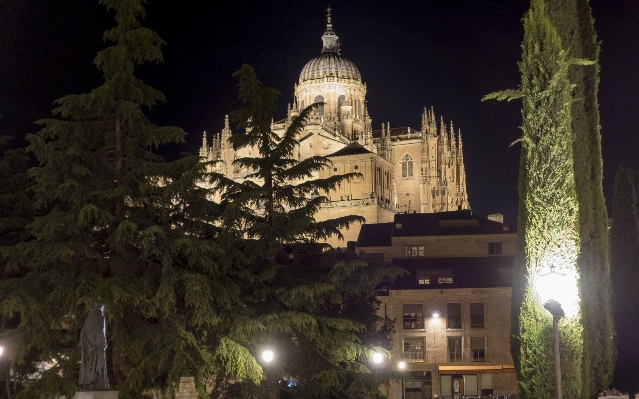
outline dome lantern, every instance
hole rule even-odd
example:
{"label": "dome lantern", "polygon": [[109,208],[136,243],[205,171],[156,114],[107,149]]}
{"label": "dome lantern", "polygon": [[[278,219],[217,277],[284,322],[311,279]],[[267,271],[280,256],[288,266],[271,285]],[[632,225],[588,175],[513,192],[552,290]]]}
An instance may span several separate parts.
{"label": "dome lantern", "polygon": [[340,54],[340,47],[339,38],[334,32],[332,28],[331,17],[331,8],[327,8],[327,28],[322,37],[323,45],[321,54],[308,62],[304,67],[300,75],[300,83],[313,79],[320,79],[331,76],[341,78],[350,79],[361,82],[361,76],[359,71],[353,62]]}

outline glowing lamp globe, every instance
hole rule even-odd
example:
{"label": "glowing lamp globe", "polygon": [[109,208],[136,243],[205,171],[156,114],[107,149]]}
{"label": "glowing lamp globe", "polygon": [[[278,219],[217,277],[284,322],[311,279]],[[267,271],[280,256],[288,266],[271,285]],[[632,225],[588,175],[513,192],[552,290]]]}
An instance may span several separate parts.
{"label": "glowing lamp globe", "polygon": [[375,352],[372,357],[372,359],[373,363],[378,364],[379,364],[383,361],[383,357],[381,353]]}
{"label": "glowing lamp globe", "polygon": [[543,285],[545,286],[541,293],[545,296],[540,299],[545,302],[552,300],[559,301],[561,297],[562,290],[564,289],[565,279],[565,274],[555,271],[555,266],[550,266],[550,271],[546,273],[541,275]]}
{"label": "glowing lamp globe", "polygon": [[436,312],[432,314],[433,319],[434,318],[438,318],[440,317],[439,313]]}
{"label": "glowing lamp globe", "polygon": [[270,350],[266,350],[262,352],[262,359],[266,362],[268,363],[273,360],[274,356],[274,352]]}
{"label": "glowing lamp globe", "polygon": [[4,348],[0,346],[0,355],[1,357],[4,349]]}
{"label": "glowing lamp globe", "polygon": [[406,366],[406,363],[403,361],[402,361],[398,363],[398,366],[400,370],[404,370]]}
{"label": "glowing lamp globe", "polygon": [[558,302],[566,313],[566,317],[572,318],[578,314],[579,306],[578,276],[576,272],[569,268],[559,272],[555,266],[550,266],[545,273],[541,273],[534,278],[534,289],[542,306],[550,301]]}

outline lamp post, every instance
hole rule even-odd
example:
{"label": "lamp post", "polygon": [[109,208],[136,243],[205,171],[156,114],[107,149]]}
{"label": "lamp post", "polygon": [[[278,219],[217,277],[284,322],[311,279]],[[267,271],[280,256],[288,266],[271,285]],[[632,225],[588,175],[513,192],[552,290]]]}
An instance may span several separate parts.
{"label": "lamp post", "polygon": [[[272,394],[275,399],[279,399],[279,387],[276,380],[274,376],[274,373],[271,366],[268,369],[268,373],[265,372],[266,376],[267,387],[268,391]],[[274,360],[274,352],[268,349],[263,351],[262,352],[262,360],[265,362],[267,366]],[[276,383],[274,384],[271,383],[273,379]]]}
{"label": "lamp post", "polygon": [[553,317],[554,347],[555,367],[556,389],[556,399],[562,399],[561,371],[560,362],[559,334],[558,327],[558,322],[565,314],[558,299],[564,274],[554,271],[554,266],[550,266],[550,271],[541,277],[550,290],[548,290],[550,298],[544,303],[544,307]]}
{"label": "lamp post", "polygon": [[[404,399],[405,395],[404,378],[404,376],[402,376],[401,385],[402,399]],[[404,361],[400,361],[398,364],[399,369],[403,372],[405,370],[406,366],[405,362]]]}

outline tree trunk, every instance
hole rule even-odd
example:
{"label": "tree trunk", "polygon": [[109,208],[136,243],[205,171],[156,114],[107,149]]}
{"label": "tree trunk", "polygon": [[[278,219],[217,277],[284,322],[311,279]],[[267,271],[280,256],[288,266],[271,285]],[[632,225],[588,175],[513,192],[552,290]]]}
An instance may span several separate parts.
{"label": "tree trunk", "polygon": [[[122,142],[122,132],[121,125],[117,111],[116,110],[115,121],[115,149],[114,158],[116,177],[116,184],[118,187],[122,185],[122,171],[123,165]],[[116,199],[116,217],[122,216],[123,207],[120,201]]]}
{"label": "tree trunk", "polygon": [[117,389],[122,389],[125,383],[126,377],[122,370],[125,365],[125,359],[120,355],[117,344],[112,343],[111,349],[112,363],[112,369]]}
{"label": "tree trunk", "polygon": [[10,376],[10,372],[11,368],[8,368],[6,372],[6,387],[7,397],[8,399],[12,399],[11,390]]}

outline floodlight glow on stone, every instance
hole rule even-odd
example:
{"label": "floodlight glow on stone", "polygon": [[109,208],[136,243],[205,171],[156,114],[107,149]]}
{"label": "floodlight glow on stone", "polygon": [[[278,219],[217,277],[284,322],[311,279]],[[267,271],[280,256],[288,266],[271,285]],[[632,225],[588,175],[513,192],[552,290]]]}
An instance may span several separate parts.
{"label": "floodlight glow on stone", "polygon": [[4,348],[0,346],[0,355],[1,357],[4,349]]}
{"label": "floodlight glow on stone", "polygon": [[273,360],[274,356],[274,352],[270,350],[264,350],[262,354],[262,359],[267,363]]}
{"label": "floodlight glow on stone", "polygon": [[379,364],[383,361],[383,357],[381,353],[375,352],[372,357],[373,363],[378,364]]}

